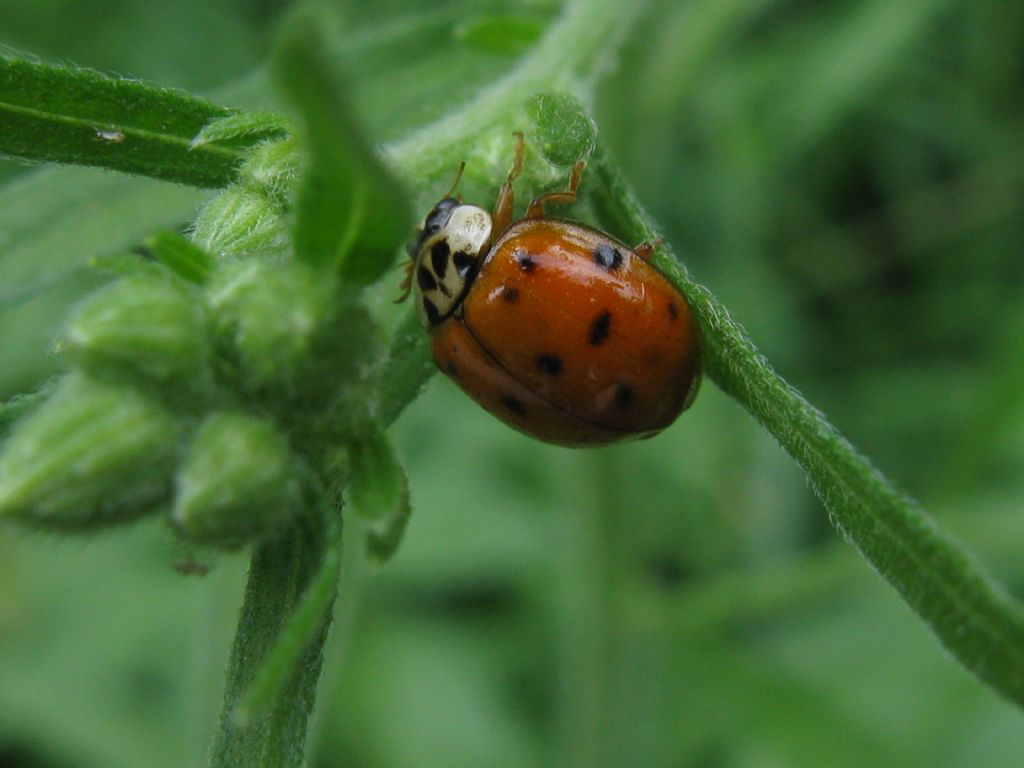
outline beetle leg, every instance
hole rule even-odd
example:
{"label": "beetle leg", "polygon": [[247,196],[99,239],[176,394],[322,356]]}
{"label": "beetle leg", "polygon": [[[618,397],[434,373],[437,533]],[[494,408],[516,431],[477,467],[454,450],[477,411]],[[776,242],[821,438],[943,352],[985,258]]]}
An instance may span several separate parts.
{"label": "beetle leg", "polygon": [[513,163],[509,171],[505,182],[501,188],[492,215],[492,241],[496,241],[512,223],[514,212],[514,198],[513,183],[520,174],[524,156],[524,138],[522,132],[517,131],[513,134],[515,138],[515,146]]}
{"label": "beetle leg", "polygon": [[526,213],[526,218],[538,218],[544,215],[544,206],[548,204],[559,204],[566,205],[575,201],[582,174],[586,166],[586,160],[580,160],[574,166],[570,178],[567,191],[547,193],[540,196],[531,201]]}
{"label": "beetle leg", "polygon": [[644,242],[636,246],[632,251],[645,262],[649,262],[655,250],[664,243],[664,238],[658,237],[653,240]]}
{"label": "beetle leg", "polygon": [[409,261],[404,266],[405,275],[399,287],[402,294],[392,303],[400,304],[406,301],[411,293],[412,287],[413,274],[415,266],[415,262]]}

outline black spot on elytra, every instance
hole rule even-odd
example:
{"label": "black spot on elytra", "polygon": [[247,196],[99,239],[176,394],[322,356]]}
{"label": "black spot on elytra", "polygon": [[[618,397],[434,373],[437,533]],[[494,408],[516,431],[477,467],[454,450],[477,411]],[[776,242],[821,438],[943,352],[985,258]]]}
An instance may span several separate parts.
{"label": "black spot on elytra", "polygon": [[613,271],[617,269],[621,266],[623,259],[622,254],[619,249],[606,243],[600,243],[595,250],[593,254],[594,259],[597,264],[606,270]]}
{"label": "black spot on elytra", "polygon": [[453,262],[455,266],[456,272],[460,278],[465,278],[474,263],[474,259],[463,251],[456,251],[453,256]]}
{"label": "black spot on elytra", "polygon": [[435,273],[439,280],[444,280],[447,269],[450,253],[450,249],[446,240],[438,240],[431,248],[431,264]]}
{"label": "black spot on elytra", "polygon": [[528,274],[536,270],[537,266],[537,262],[533,260],[527,252],[523,251],[516,251],[514,257],[522,271]]}
{"label": "black spot on elytra", "polygon": [[526,407],[524,403],[516,397],[510,395],[506,395],[502,397],[503,404],[511,411],[516,414],[522,416],[526,414]]}
{"label": "black spot on elytra", "polygon": [[592,322],[589,329],[587,338],[588,342],[591,346],[600,346],[607,340],[610,334],[611,322],[612,317],[610,311],[602,311]]}
{"label": "black spot on elytra", "polygon": [[446,361],[445,367],[447,372],[450,376],[454,378],[458,378],[459,374],[458,368],[454,362],[450,359]]}
{"label": "black spot on elytra", "polygon": [[417,281],[421,291],[426,292],[438,289],[437,288],[437,283],[432,273],[422,264],[417,271]]}
{"label": "black spot on elytra", "polygon": [[634,401],[635,397],[634,390],[630,386],[620,382],[616,388],[615,397],[615,404],[621,409],[626,409],[630,407]]}
{"label": "black spot on elytra", "polygon": [[437,307],[430,299],[424,298],[423,301],[423,305],[428,321],[431,325],[435,325],[440,320],[440,316]]}
{"label": "black spot on elytra", "polygon": [[545,375],[554,377],[561,373],[563,366],[562,359],[556,355],[552,354],[540,354],[536,360],[536,365],[539,372]]}
{"label": "black spot on elytra", "polygon": [[667,307],[669,316],[670,318],[670,322],[674,323],[678,319],[679,313],[679,309],[674,301],[670,301]]}
{"label": "black spot on elytra", "polygon": [[504,301],[511,304],[515,304],[519,298],[519,291],[517,288],[508,286],[503,286],[500,295]]}

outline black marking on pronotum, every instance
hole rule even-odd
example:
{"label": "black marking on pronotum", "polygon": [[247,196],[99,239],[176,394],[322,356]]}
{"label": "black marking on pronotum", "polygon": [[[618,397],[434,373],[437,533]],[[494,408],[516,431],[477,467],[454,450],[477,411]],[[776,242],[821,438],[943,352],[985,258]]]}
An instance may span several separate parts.
{"label": "black marking on pronotum", "polygon": [[447,242],[443,239],[434,243],[431,248],[431,264],[435,273],[439,280],[444,280],[450,254],[450,248]]}
{"label": "black marking on pronotum", "polygon": [[554,377],[561,373],[563,366],[562,360],[558,355],[544,353],[538,356],[536,360],[536,365],[539,372],[545,375]]}
{"label": "black marking on pronotum", "polygon": [[678,319],[679,313],[679,309],[674,301],[670,301],[667,306],[669,317],[670,315],[670,322],[674,322]]}
{"label": "black marking on pronotum", "polygon": [[528,252],[519,250],[514,253],[514,258],[524,273],[532,273],[537,267],[537,262],[532,259]]}
{"label": "black marking on pronotum", "polygon": [[465,278],[474,263],[474,259],[463,251],[456,251],[453,256],[453,261],[457,275],[461,278]]}
{"label": "black marking on pronotum", "polygon": [[621,266],[623,259],[621,251],[617,248],[606,243],[600,243],[596,248],[593,254],[594,259],[597,264],[604,269],[611,271],[617,270]]}
{"label": "black marking on pronotum", "polygon": [[434,276],[425,266],[421,265],[417,271],[417,279],[420,289],[424,292],[436,290],[438,286]]}
{"label": "black marking on pronotum", "polygon": [[587,340],[591,346],[600,346],[607,340],[610,333],[611,321],[611,313],[608,311],[603,311],[593,320],[589,328]]}
{"label": "black marking on pronotum", "polygon": [[618,407],[622,409],[628,408],[633,402],[635,398],[634,390],[628,385],[620,382],[617,386],[615,394],[615,401]]}
{"label": "black marking on pronotum", "polygon": [[511,395],[504,395],[502,398],[502,403],[511,411],[521,416],[526,415],[526,406],[521,400]]}
{"label": "black marking on pronotum", "polygon": [[448,374],[454,378],[458,378],[459,374],[458,368],[454,362],[449,358],[446,362],[446,370]]}
{"label": "black marking on pronotum", "polygon": [[500,295],[504,301],[510,304],[515,304],[519,298],[519,289],[507,285],[502,287]]}
{"label": "black marking on pronotum", "polygon": [[430,299],[424,297],[423,302],[424,310],[428,320],[431,325],[435,325],[440,319],[440,315],[436,306]]}

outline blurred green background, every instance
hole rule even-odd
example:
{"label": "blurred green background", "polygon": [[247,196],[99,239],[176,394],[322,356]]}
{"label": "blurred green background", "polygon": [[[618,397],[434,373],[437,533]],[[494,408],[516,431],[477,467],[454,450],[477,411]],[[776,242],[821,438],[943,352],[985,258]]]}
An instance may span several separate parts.
{"label": "blurred green background", "polygon": [[[1021,714],[962,670],[884,583],[839,539],[794,464],[746,414],[708,383],[691,412],[654,441],[584,452],[542,446],[507,430],[438,376],[392,430],[410,477],[415,514],[399,557],[380,572],[350,560],[309,752],[313,768],[503,767],[1019,766],[1024,760]],[[1024,588],[1024,257],[1024,4],[984,0],[665,0],[649,3],[597,90],[592,104],[604,142],[693,273],[729,306],[773,364],[891,477],[924,503],[1011,591]],[[177,575],[171,565],[183,555],[156,521],[82,541],[0,529],[0,767],[200,765],[212,730],[245,569],[244,556],[224,557],[205,579]],[[67,306],[98,280],[80,265],[89,257],[125,249],[153,228],[187,221],[206,193],[84,169],[39,169],[3,164],[0,175],[0,396],[31,387],[60,366],[51,345]],[[0,44],[54,61],[134,76],[242,107],[278,106],[261,70],[285,3],[10,0],[0,6]],[[426,124],[509,69],[558,11],[557,3],[467,2],[344,4],[337,48],[372,139],[384,143]],[[14,295],[3,283],[24,283],[41,262],[68,267]]]}

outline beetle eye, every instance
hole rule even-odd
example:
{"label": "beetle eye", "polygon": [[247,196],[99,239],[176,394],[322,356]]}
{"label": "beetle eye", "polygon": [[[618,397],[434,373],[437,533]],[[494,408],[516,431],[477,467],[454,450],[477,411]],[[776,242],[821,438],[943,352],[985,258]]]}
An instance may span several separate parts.
{"label": "beetle eye", "polygon": [[442,229],[448,221],[452,212],[460,203],[454,198],[445,198],[439,202],[427,216],[424,224],[423,231],[425,235],[429,235],[434,234]]}

